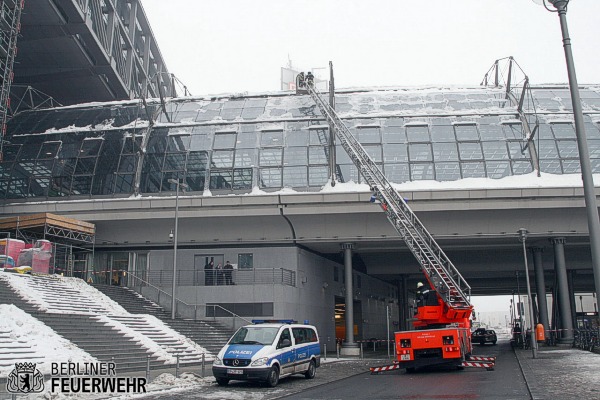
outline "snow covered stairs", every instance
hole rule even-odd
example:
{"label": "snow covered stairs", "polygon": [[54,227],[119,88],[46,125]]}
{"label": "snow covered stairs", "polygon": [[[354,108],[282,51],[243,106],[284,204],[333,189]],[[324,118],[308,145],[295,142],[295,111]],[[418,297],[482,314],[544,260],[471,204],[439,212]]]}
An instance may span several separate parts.
{"label": "snow covered stairs", "polygon": [[125,333],[106,320],[105,316],[49,313],[41,313],[36,316],[59,334],[102,362],[116,362],[117,372],[137,371],[145,369],[149,358],[151,367],[164,367],[167,363],[158,357],[155,351],[139,341],[137,337]]}
{"label": "snow covered stairs", "polygon": [[154,317],[146,315],[133,315],[125,316],[111,315],[110,318],[123,324],[128,328],[140,333],[149,338],[156,343],[174,357],[179,356],[179,363],[198,363],[202,362],[202,352],[187,338],[174,331]]}
{"label": "snow covered stairs", "polygon": [[147,314],[152,315],[159,319],[166,325],[180,334],[192,340],[196,343],[204,348],[209,352],[215,354],[219,351],[232,335],[233,331],[214,321],[193,320],[177,318],[173,320],[170,313],[165,311],[162,307],[147,299],[131,288],[98,284],[93,284],[93,287],[100,291],[116,302],[130,313],[135,315],[142,314]]}
{"label": "snow covered stairs", "polygon": [[45,358],[37,353],[31,347],[26,340],[15,340],[12,336],[12,331],[0,331],[0,369],[4,367],[14,367],[14,364],[18,362],[32,362],[34,363],[43,362]]}

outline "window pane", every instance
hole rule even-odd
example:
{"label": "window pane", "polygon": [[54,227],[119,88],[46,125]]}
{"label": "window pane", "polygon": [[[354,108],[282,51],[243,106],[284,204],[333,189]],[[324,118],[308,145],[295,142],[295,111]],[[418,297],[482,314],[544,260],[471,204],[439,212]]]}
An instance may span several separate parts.
{"label": "window pane", "polygon": [[136,156],[134,155],[123,155],[120,159],[118,170],[120,172],[132,172],[135,170],[136,164],[135,159],[136,161]]}
{"label": "window pane", "polygon": [[72,193],[77,195],[78,194],[88,194],[91,192],[92,176],[74,176],[72,186]]}
{"label": "window pane", "polygon": [[524,151],[524,148],[525,142],[519,141],[511,141],[507,142],[510,154],[510,158],[514,160],[523,159],[527,159],[529,158],[529,154],[527,150]]}
{"label": "window pane", "polygon": [[246,253],[244,254],[238,254],[238,269],[252,269],[253,267],[253,254],[251,253]]}
{"label": "window pane", "polygon": [[485,172],[485,167],[483,162],[462,162],[461,165],[463,178],[475,178],[486,177]]}
{"label": "window pane", "polygon": [[380,145],[365,145],[364,148],[367,153],[373,161],[378,163],[382,162],[382,146]]}
{"label": "window pane", "polygon": [[494,124],[490,125],[480,124],[479,129],[482,141],[485,140],[494,140],[505,139],[502,131],[502,127],[498,124]]}
{"label": "window pane", "polygon": [[559,158],[556,144],[556,140],[539,140],[539,158],[542,159],[555,159],[555,160]]}
{"label": "window pane", "polygon": [[120,193],[129,193],[133,192],[134,174],[117,174],[115,181],[115,193],[119,194]]}
{"label": "window pane", "polygon": [[512,166],[514,175],[518,175],[525,174],[532,172],[533,170],[531,163],[532,162],[526,161],[512,161]]}
{"label": "window pane", "polygon": [[97,157],[89,157],[85,158],[78,158],[75,170],[75,175],[93,174],[96,165]]}
{"label": "window pane", "polygon": [[432,161],[432,153],[431,144],[409,144],[409,155],[410,161]]}
{"label": "window pane", "polygon": [[169,135],[167,138],[167,151],[172,152],[184,152],[188,150],[190,146],[191,138],[192,137],[188,134],[184,135]]}
{"label": "window pane", "polygon": [[84,139],[80,151],[79,157],[92,156],[97,156],[99,153],[102,145],[103,139]]}
{"label": "window pane", "polygon": [[211,167],[216,168],[231,168],[233,165],[233,160],[234,152],[230,150],[221,150],[217,151],[213,151],[212,158]]}
{"label": "window pane", "polygon": [[261,134],[261,146],[284,146],[283,137],[283,131],[262,131]]}
{"label": "window pane", "polygon": [[187,166],[187,170],[206,170],[208,163],[208,152],[204,151],[192,151],[188,153]]}
{"label": "window pane", "polygon": [[61,143],[60,141],[55,141],[51,142],[45,142],[43,143],[38,156],[39,159],[51,159],[55,157],[60,149]]}
{"label": "window pane", "polygon": [[379,131],[379,127],[373,126],[375,127],[360,127],[356,130],[358,134],[358,139],[360,143],[381,143],[381,139]]}
{"label": "window pane", "polygon": [[483,152],[484,156],[486,160],[506,160],[509,158],[507,149],[506,142],[502,141],[491,141],[487,142],[482,142]]}
{"label": "window pane", "polygon": [[206,172],[205,170],[188,170],[186,174],[186,182],[189,187],[189,191],[204,191]]}
{"label": "window pane", "polygon": [[255,165],[256,150],[252,149],[238,149],[235,153],[235,160],[234,167],[238,168],[241,167],[251,167]]}
{"label": "window pane", "polygon": [[386,144],[383,148],[383,152],[384,162],[388,163],[389,162],[408,162],[408,155],[407,146],[404,144]]}
{"label": "window pane", "polygon": [[167,171],[182,170],[185,168],[186,160],[186,153],[171,153],[166,155],[164,164],[163,171]]}
{"label": "window pane", "polygon": [[433,157],[436,162],[441,161],[458,161],[458,152],[456,143],[433,143]]}
{"label": "window pane", "polygon": [[295,167],[285,167],[283,170],[283,187],[304,187],[308,186],[307,167],[303,166]]}
{"label": "window pane", "polygon": [[282,149],[278,148],[279,149],[260,149],[260,160],[259,164],[262,166],[282,166]]}
{"label": "window pane", "polygon": [[308,131],[304,130],[294,130],[286,132],[286,142],[288,146],[308,146]]}
{"label": "window pane", "polygon": [[577,144],[575,140],[559,140],[556,142],[558,146],[559,152],[561,158],[578,158],[579,156]]}
{"label": "window pane", "polygon": [[409,142],[426,142],[430,141],[429,132],[428,126],[406,126],[406,131],[407,137]]}
{"label": "window pane", "polygon": [[554,174],[562,174],[562,168],[560,160],[556,159],[550,159],[548,160],[540,160],[540,170],[543,172]]}
{"label": "window pane", "polygon": [[309,144],[312,145],[325,145],[329,144],[329,131],[326,129],[310,129],[309,132]]}
{"label": "window pane", "polygon": [[312,165],[328,164],[328,160],[325,151],[326,153],[326,147],[311,146],[309,149],[309,164]]}
{"label": "window pane", "polygon": [[419,163],[417,164],[410,164],[412,180],[414,181],[419,180],[434,180],[434,170],[433,163]]}
{"label": "window pane", "polygon": [[455,129],[457,140],[462,141],[474,140],[478,140],[479,138],[476,125],[462,124],[456,124],[454,127]]}
{"label": "window pane", "polygon": [[309,169],[309,186],[314,187],[320,187],[326,184],[328,180],[329,176],[329,168],[325,166],[310,166]]}
{"label": "window pane", "polygon": [[461,160],[471,160],[482,159],[483,155],[480,143],[459,143],[459,147],[460,155]]}
{"label": "window pane", "polygon": [[241,168],[239,169],[234,169],[234,173],[233,188],[235,190],[248,189],[252,189],[252,168]]}
{"label": "window pane", "polygon": [[574,138],[576,137],[574,128],[573,124],[569,123],[557,123],[553,124],[550,124],[550,125],[555,136],[555,138],[559,139],[568,138]]}
{"label": "window pane", "polygon": [[282,168],[262,168],[260,171],[260,188],[281,188],[282,186],[281,180],[282,176]]}
{"label": "window pane", "polygon": [[457,162],[446,162],[440,163],[436,162],[435,165],[436,181],[452,181],[457,180],[461,178],[459,163]]}
{"label": "window pane", "polygon": [[561,161],[563,168],[563,174],[568,174],[581,173],[579,160],[561,160]]}
{"label": "window pane", "polygon": [[286,147],[284,150],[284,166],[308,165],[307,151],[307,147]]}
{"label": "window pane", "polygon": [[209,189],[232,189],[232,170],[210,170],[210,184]]}
{"label": "window pane", "polygon": [[235,147],[237,137],[237,133],[220,133],[216,132],[214,139],[214,144],[213,149],[231,149]]}
{"label": "window pane", "polygon": [[590,158],[600,158],[600,140],[596,139],[588,139],[587,141],[589,150]]}
{"label": "window pane", "polygon": [[522,131],[522,127],[520,123],[516,124],[510,123],[512,124],[502,124],[503,128],[504,134],[507,139],[521,139],[523,136]]}
{"label": "window pane", "polygon": [[498,179],[511,175],[510,165],[508,161],[486,161],[487,169],[487,173],[489,178]]}
{"label": "window pane", "polygon": [[406,143],[406,138],[404,128],[401,126],[387,126],[381,128],[383,132],[383,141],[386,143]]}
{"label": "window pane", "polygon": [[432,142],[455,142],[456,138],[455,137],[454,130],[453,126],[449,125],[432,125],[431,130]]}

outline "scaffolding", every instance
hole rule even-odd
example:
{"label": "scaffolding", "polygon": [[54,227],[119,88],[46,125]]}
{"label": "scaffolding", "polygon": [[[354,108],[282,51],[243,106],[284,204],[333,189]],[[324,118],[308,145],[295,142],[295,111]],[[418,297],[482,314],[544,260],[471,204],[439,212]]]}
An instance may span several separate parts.
{"label": "scaffolding", "polygon": [[0,86],[0,124],[1,128],[0,139],[0,162],[3,158],[3,144],[6,131],[7,116],[10,105],[10,88],[14,76],[13,69],[14,60],[17,52],[17,40],[20,30],[20,26],[21,13],[24,6],[24,0],[1,0],[0,19],[0,79],[2,79]]}
{"label": "scaffolding", "polygon": [[31,215],[11,217],[0,219],[0,231],[4,237],[19,239],[31,243],[41,239],[48,240],[53,243],[53,259],[51,273],[61,274],[86,279],[91,272],[91,264],[93,259],[95,236],[95,225],[90,223],[49,213],[40,213]]}

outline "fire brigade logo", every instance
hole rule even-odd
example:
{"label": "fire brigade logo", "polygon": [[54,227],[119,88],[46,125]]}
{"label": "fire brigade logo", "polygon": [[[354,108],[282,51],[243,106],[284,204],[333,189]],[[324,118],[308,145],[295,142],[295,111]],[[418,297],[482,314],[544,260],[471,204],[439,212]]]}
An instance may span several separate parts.
{"label": "fire brigade logo", "polygon": [[44,389],[44,378],[40,371],[36,369],[36,363],[16,363],[15,367],[9,375],[7,382],[7,391],[10,393],[41,393]]}

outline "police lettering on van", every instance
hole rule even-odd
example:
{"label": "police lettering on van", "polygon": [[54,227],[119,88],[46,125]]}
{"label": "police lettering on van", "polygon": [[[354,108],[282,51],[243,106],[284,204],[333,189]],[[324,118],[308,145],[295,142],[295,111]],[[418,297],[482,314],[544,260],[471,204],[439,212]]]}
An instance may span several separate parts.
{"label": "police lettering on van", "polygon": [[251,380],[262,381],[271,387],[276,386],[281,378],[295,374],[303,374],[308,379],[315,378],[316,368],[320,366],[320,343],[316,328],[310,325],[287,323],[264,323],[244,326],[237,331],[220,351],[213,364],[212,371],[219,385],[227,385],[230,380]]}

